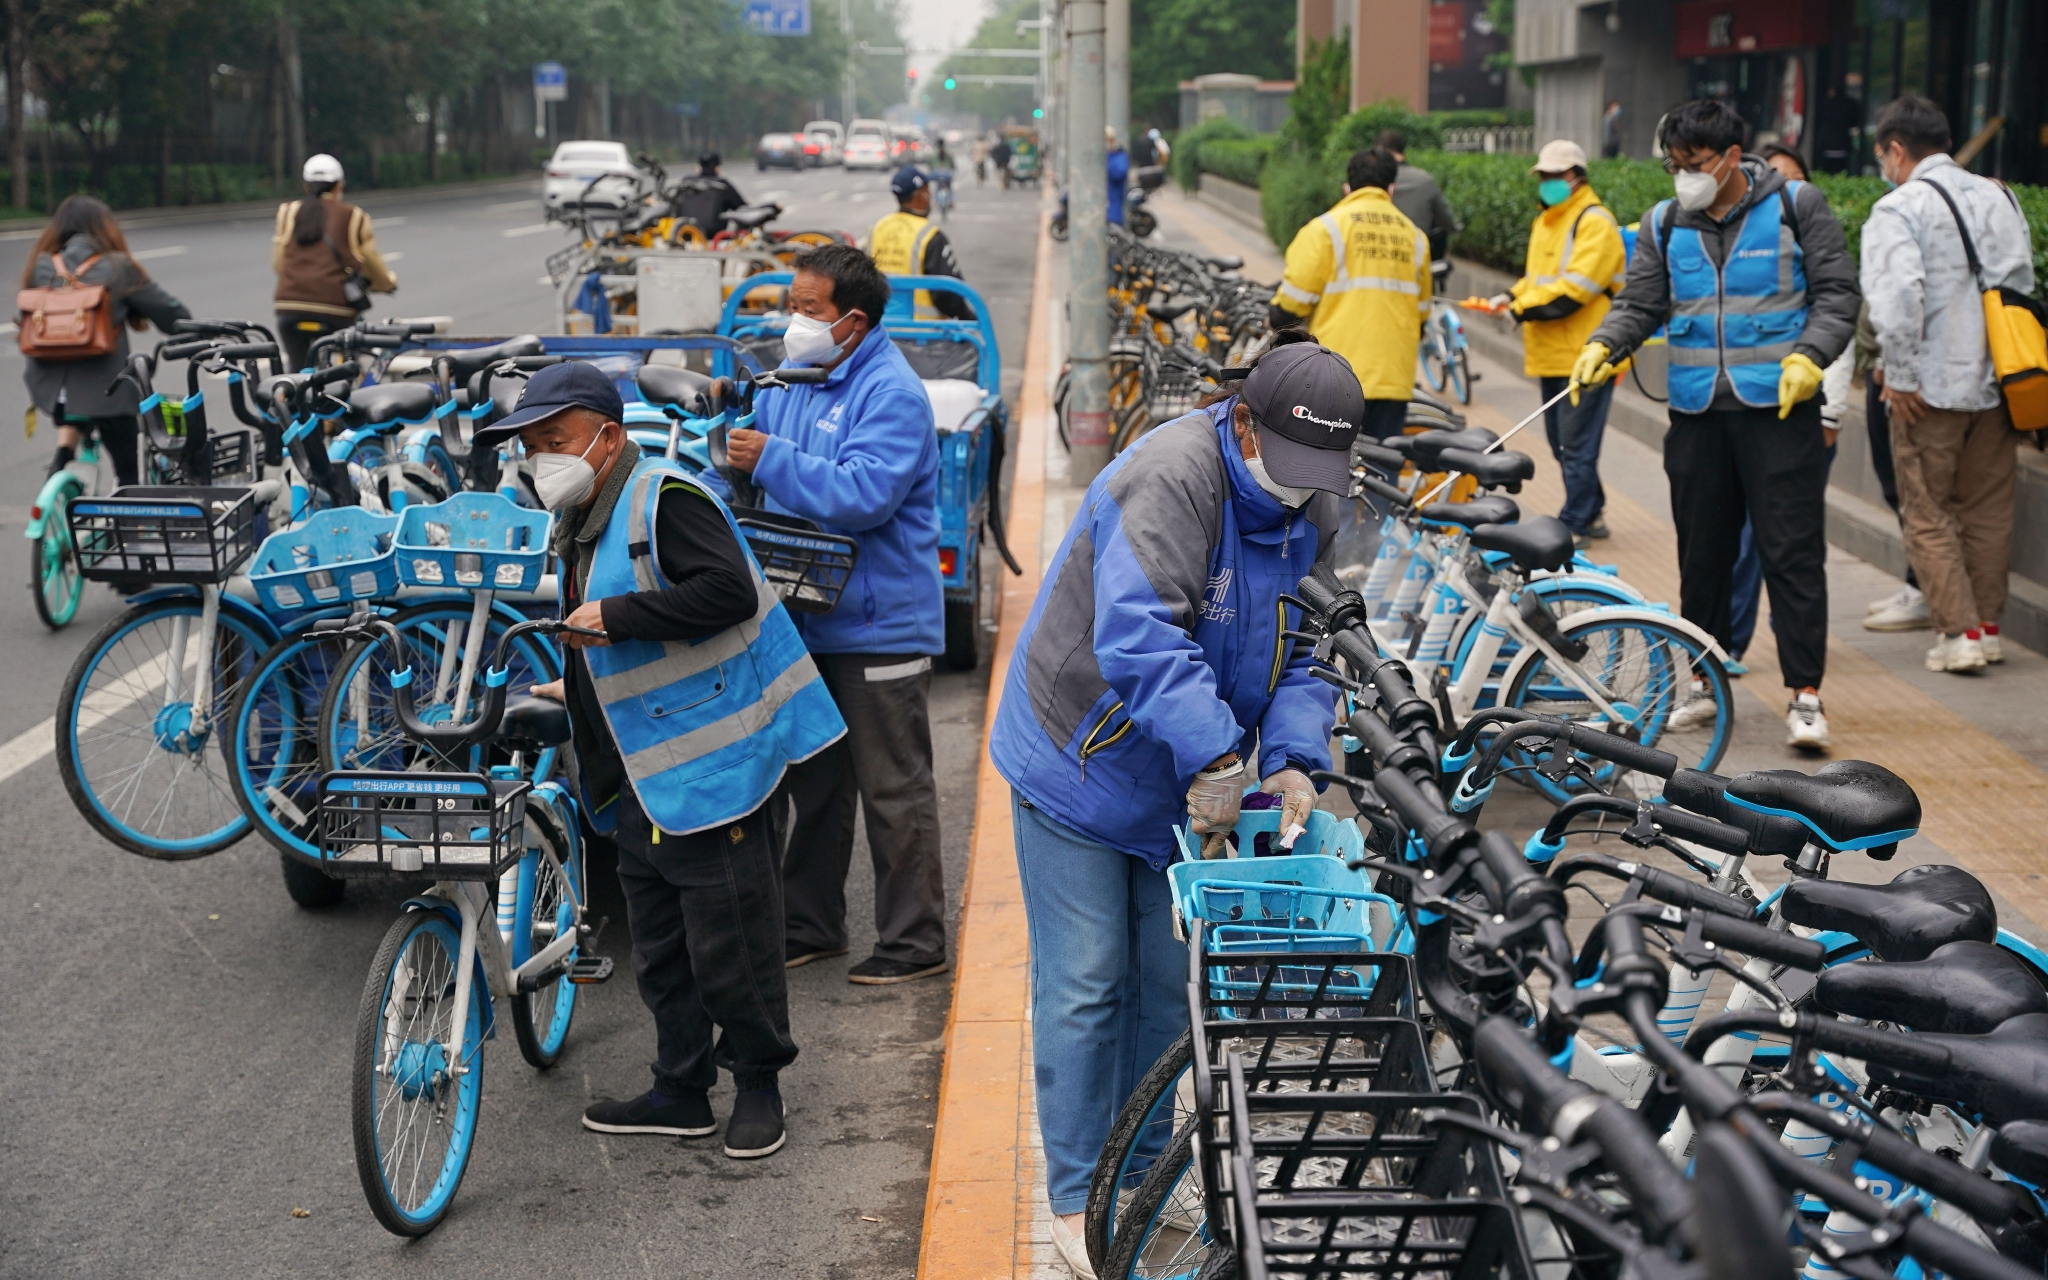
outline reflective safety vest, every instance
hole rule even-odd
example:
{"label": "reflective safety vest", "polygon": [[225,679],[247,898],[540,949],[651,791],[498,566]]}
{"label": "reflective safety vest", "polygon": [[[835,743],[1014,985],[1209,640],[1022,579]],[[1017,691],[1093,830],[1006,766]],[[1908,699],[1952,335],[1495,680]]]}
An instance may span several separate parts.
{"label": "reflective safety vest", "polygon": [[1711,406],[1718,377],[1725,371],[1739,401],[1754,407],[1775,406],[1782,362],[1802,334],[1807,321],[1806,277],[1793,214],[1793,201],[1801,182],[1789,181],[1776,198],[1759,201],[1747,212],[1721,266],[1714,265],[1697,230],[1669,225],[1675,214],[1672,201],[1661,202],[1649,219],[1664,240],[1671,301],[1669,322],[1669,397],[1672,410],[1699,414]]}
{"label": "reflective safety vest", "polygon": [[[643,809],[660,831],[685,835],[738,820],[764,804],[790,764],[806,759],[841,737],[846,727],[800,636],[751,554],[745,550],[759,601],[752,619],[703,640],[662,642],[620,639],[583,650],[603,713]],[[643,456],[594,551],[585,600],[668,588],[650,540],[661,487],[681,482],[716,504],[744,550],[748,547],[726,506],[679,466],[659,456]]]}
{"label": "reflective safety vest", "polygon": [[1386,190],[1367,186],[1299,229],[1286,251],[1284,276],[1271,303],[1304,320],[1311,335],[1349,362],[1366,399],[1407,400],[1411,395],[1423,322],[1429,317],[1432,285],[1427,237],[1393,205]]}
{"label": "reflective safety vest", "polygon": [[[900,210],[885,216],[876,223],[870,232],[870,254],[877,267],[887,275],[922,275],[926,250],[936,230],[927,218]],[[917,290],[914,297],[915,317],[921,319],[941,318],[928,291]],[[891,312],[898,309],[892,304]]]}

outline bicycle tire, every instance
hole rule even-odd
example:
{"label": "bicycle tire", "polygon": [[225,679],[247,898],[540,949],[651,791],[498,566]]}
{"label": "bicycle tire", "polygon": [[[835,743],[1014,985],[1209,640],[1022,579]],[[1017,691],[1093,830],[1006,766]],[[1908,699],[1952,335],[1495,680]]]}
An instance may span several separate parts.
{"label": "bicycle tire", "polygon": [[[257,831],[287,858],[318,859],[313,822],[314,786],[322,770],[315,731],[326,686],[346,647],[335,640],[298,635],[284,638],[264,654],[230,711],[234,748],[229,754],[229,769],[237,801]],[[294,900],[303,906],[326,906],[339,899],[306,887],[314,884],[288,869],[284,878]],[[309,865],[304,872],[323,881],[331,879]]]}
{"label": "bicycle tire", "polygon": [[44,512],[43,533],[30,543],[31,572],[29,584],[38,617],[44,626],[52,631],[61,629],[73,620],[81,602],[85,585],[70,538],[66,516],[67,496],[60,494],[51,510]]}
{"label": "bicycle tire", "polygon": [[[559,936],[559,929],[577,927],[574,912],[557,885],[551,898],[541,878],[549,868],[539,849],[551,847],[579,902],[587,902],[580,847],[571,845],[547,803],[530,799],[525,816],[528,851],[518,867],[519,885],[510,963],[515,969]],[[559,975],[532,991],[515,993],[510,1001],[515,1037],[524,1060],[537,1069],[548,1070],[558,1062],[575,1013],[579,988]],[[578,954],[573,950],[564,959],[564,969]]]}
{"label": "bicycle tire", "polygon": [[[479,972],[471,985],[464,1042],[465,1071],[451,1085],[444,1083],[446,1035],[438,1035],[443,1005],[451,1005],[461,941],[455,927],[440,911],[411,911],[392,924],[376,952],[358,1008],[352,1059],[351,1119],[357,1168],[363,1191],[378,1222],[394,1234],[410,1237],[427,1235],[444,1218],[463,1177],[472,1149],[481,1090],[483,1000],[486,996]],[[386,1167],[384,1137],[396,1138],[401,1162],[411,1126],[422,1108],[407,1106],[427,1098],[441,1113],[427,1128],[422,1154],[439,1138],[446,1140],[425,1193],[417,1195],[417,1171],[405,1187],[412,1204],[401,1203]],[[416,1010],[433,1000],[425,1027],[401,1011],[386,1015],[402,958],[411,961],[399,1002]],[[386,1031],[401,1018],[406,1030],[421,1029],[429,1038],[419,1039]],[[440,963],[426,948],[428,939],[447,961]],[[415,940],[421,940],[419,957],[412,957]],[[443,1103],[453,1101],[452,1119]]]}
{"label": "bicycle tire", "polygon": [[[1084,1222],[1084,1240],[1091,1262],[1100,1270],[1109,1255],[1124,1194],[1141,1184],[1150,1162],[1141,1170],[1130,1167],[1141,1135],[1158,1124],[1157,1112],[1162,1104],[1177,1098],[1179,1082],[1192,1067],[1192,1033],[1184,1030],[1146,1071],[1114,1119],[1091,1179]],[[1179,1129],[1184,1116],[1176,1111],[1168,1120],[1169,1132]]]}
{"label": "bicycle tire", "polygon": [[[132,607],[103,626],[76,658],[63,684],[56,717],[56,751],[61,779],[75,807],[95,831],[125,851],[160,860],[177,861],[209,856],[245,836],[251,823],[234,800],[226,777],[212,778],[215,763],[227,774],[226,747],[213,742],[250,670],[272,642],[240,614],[224,610],[218,614],[212,706],[205,716],[208,727],[196,737],[189,732],[194,719],[190,702],[173,702],[135,718],[130,709],[156,702],[166,664],[160,649],[134,661],[149,644],[144,628],[182,618],[196,631],[202,607],[198,596],[175,596]],[[141,813],[154,826],[147,830],[134,824],[137,798],[151,796]],[[141,748],[117,760],[123,738]],[[187,786],[196,771],[206,785]],[[102,681],[103,668],[118,668],[118,673]]]}
{"label": "bicycle tire", "polygon": [[1472,403],[1471,377],[1469,363],[1469,352],[1461,346],[1456,353],[1455,364],[1449,366],[1454,389],[1460,403],[1468,405]]}
{"label": "bicycle tire", "polygon": [[297,906],[310,910],[320,910],[339,905],[346,898],[346,881],[326,874],[287,853],[279,852],[282,878],[287,894]]}
{"label": "bicycle tire", "polygon": [[[1098,1280],[1180,1280],[1198,1273],[1215,1250],[1215,1241],[1206,1219],[1206,1210],[1193,1157],[1193,1125],[1176,1132],[1128,1204],[1123,1218],[1130,1226],[1115,1236],[1103,1265],[1097,1268]],[[1183,1238],[1170,1240],[1165,1232],[1172,1231]]]}

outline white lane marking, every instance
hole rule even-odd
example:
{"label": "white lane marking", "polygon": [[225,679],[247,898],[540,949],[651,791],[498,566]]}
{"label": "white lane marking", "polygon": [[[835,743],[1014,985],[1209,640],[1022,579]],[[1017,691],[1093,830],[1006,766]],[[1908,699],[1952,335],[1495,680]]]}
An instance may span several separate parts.
{"label": "white lane marking", "polygon": [[190,246],[174,245],[130,252],[129,256],[136,261],[146,261],[181,256],[188,252]]}
{"label": "white lane marking", "polygon": [[554,287],[555,283],[551,276],[541,276],[536,279],[536,283],[543,286]]}
{"label": "white lane marking", "polygon": [[381,255],[387,263],[402,260],[405,256],[404,251],[385,251]]}
{"label": "white lane marking", "polygon": [[544,223],[506,229],[500,234],[505,238],[519,238],[558,229],[558,223]]}
{"label": "white lane marking", "polygon": [[[109,685],[87,695],[81,708],[78,723],[79,731],[87,730],[120,713],[162,687],[169,654],[160,654]],[[0,746],[0,784],[55,752],[56,722],[54,715]],[[197,672],[196,645],[185,664],[189,672]]]}
{"label": "white lane marking", "polygon": [[835,199],[839,196],[839,192],[836,187],[821,194],[810,198],[819,202],[826,202]]}
{"label": "white lane marking", "polygon": [[0,336],[10,335],[17,332],[17,327],[14,323],[9,323],[4,325],[0,325]]}
{"label": "white lane marking", "polygon": [[525,199],[498,203],[486,206],[483,211],[489,213],[497,213],[518,210],[530,210],[536,202],[536,197],[529,196]]}
{"label": "white lane marking", "polygon": [[408,222],[408,217],[402,216],[388,217],[375,220],[375,225],[387,227],[403,225]]}
{"label": "white lane marking", "polygon": [[785,190],[777,189],[760,194],[758,203],[767,203],[779,201],[789,198],[792,193]]}

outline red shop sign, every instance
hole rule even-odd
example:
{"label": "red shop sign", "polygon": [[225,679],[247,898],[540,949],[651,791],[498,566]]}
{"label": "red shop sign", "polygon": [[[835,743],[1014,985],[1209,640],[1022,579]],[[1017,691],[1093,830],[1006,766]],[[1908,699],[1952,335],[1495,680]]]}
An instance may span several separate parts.
{"label": "red shop sign", "polygon": [[1432,64],[1451,67],[1461,67],[1464,62],[1464,33],[1467,15],[1464,0],[1453,0],[1449,3],[1432,3],[1429,15],[1429,59]]}
{"label": "red shop sign", "polygon": [[1689,0],[1676,6],[1676,54],[1682,58],[1728,56],[1823,44],[1827,42],[1827,0]]}

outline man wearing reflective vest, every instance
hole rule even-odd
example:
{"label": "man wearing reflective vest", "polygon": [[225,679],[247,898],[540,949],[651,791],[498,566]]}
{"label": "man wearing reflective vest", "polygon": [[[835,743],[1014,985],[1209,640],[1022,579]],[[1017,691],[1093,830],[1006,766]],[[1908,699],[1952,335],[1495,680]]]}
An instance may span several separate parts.
{"label": "man wearing reflective vest", "polygon": [[[891,189],[899,204],[898,210],[881,218],[870,231],[868,249],[874,263],[887,275],[922,275],[962,277],[947,235],[929,221],[932,199],[928,176],[913,165],[904,165],[892,176]],[[972,307],[958,294],[920,290],[915,293],[916,318],[975,319]]]}
{"label": "man wearing reflective vest", "polygon": [[[1787,744],[1816,750],[1828,744],[1828,725],[1819,696],[1827,642],[1825,499],[1827,456],[1818,397],[1824,370],[1852,339],[1860,300],[1855,265],[1822,193],[1742,153],[1746,123],[1723,102],[1697,99],[1670,112],[1658,130],[1678,199],[1661,202],[1642,220],[1626,285],[1574,364],[1571,382],[1596,387],[1615,375],[1616,361],[1668,323],[1670,428],[1664,448],[1680,562],[1682,615],[1729,645],[1733,570],[1746,511],[1769,595],[1780,666],[1792,699],[1787,714]],[[1681,694],[1671,722],[1680,729],[1716,714],[1708,699]]]}
{"label": "man wearing reflective vest", "polygon": [[1344,200],[1297,231],[1287,251],[1284,277],[1270,307],[1269,324],[1276,329],[1305,325],[1317,341],[1345,358],[1360,381],[1366,404],[1360,435],[1379,439],[1400,434],[1413,384],[1422,325],[1429,315],[1432,285],[1428,239],[1390,200],[1399,166],[1391,152],[1374,148],[1355,152],[1348,162]]}
{"label": "man wearing reflective vest", "polygon": [[513,414],[477,433],[475,448],[522,439],[541,501],[554,513],[563,612],[571,625],[603,632],[602,638],[569,634],[564,679],[533,691],[567,703],[576,753],[578,788],[590,823],[616,841],[639,990],[657,1025],[653,1089],[636,1099],[595,1103],[583,1115],[585,1127],[607,1133],[707,1136],[718,1128],[707,1097],[723,1062],[738,1089],[723,1144],[730,1158],[769,1156],[786,1140],[777,1073],[796,1058],[787,1009],[780,867],[766,804],[789,768],[842,738],[846,728],[796,630],[721,502],[675,463],[642,452],[625,432],[621,399],[609,378],[589,363],[571,362],[538,371]]}
{"label": "man wearing reflective vest", "polygon": [[[1546,143],[1530,173],[1538,179],[1538,200],[1544,207],[1531,226],[1525,273],[1500,300],[1522,328],[1526,375],[1539,379],[1545,402],[1564,389],[1578,352],[1609,311],[1609,299],[1622,287],[1627,254],[1618,223],[1587,182],[1585,153],[1577,143],[1561,139]],[[1552,405],[1544,414],[1548,443],[1562,470],[1566,498],[1558,518],[1571,529],[1579,545],[1608,536],[1599,467],[1602,439],[1613,389],[1610,383],[1587,391],[1577,403]]]}

